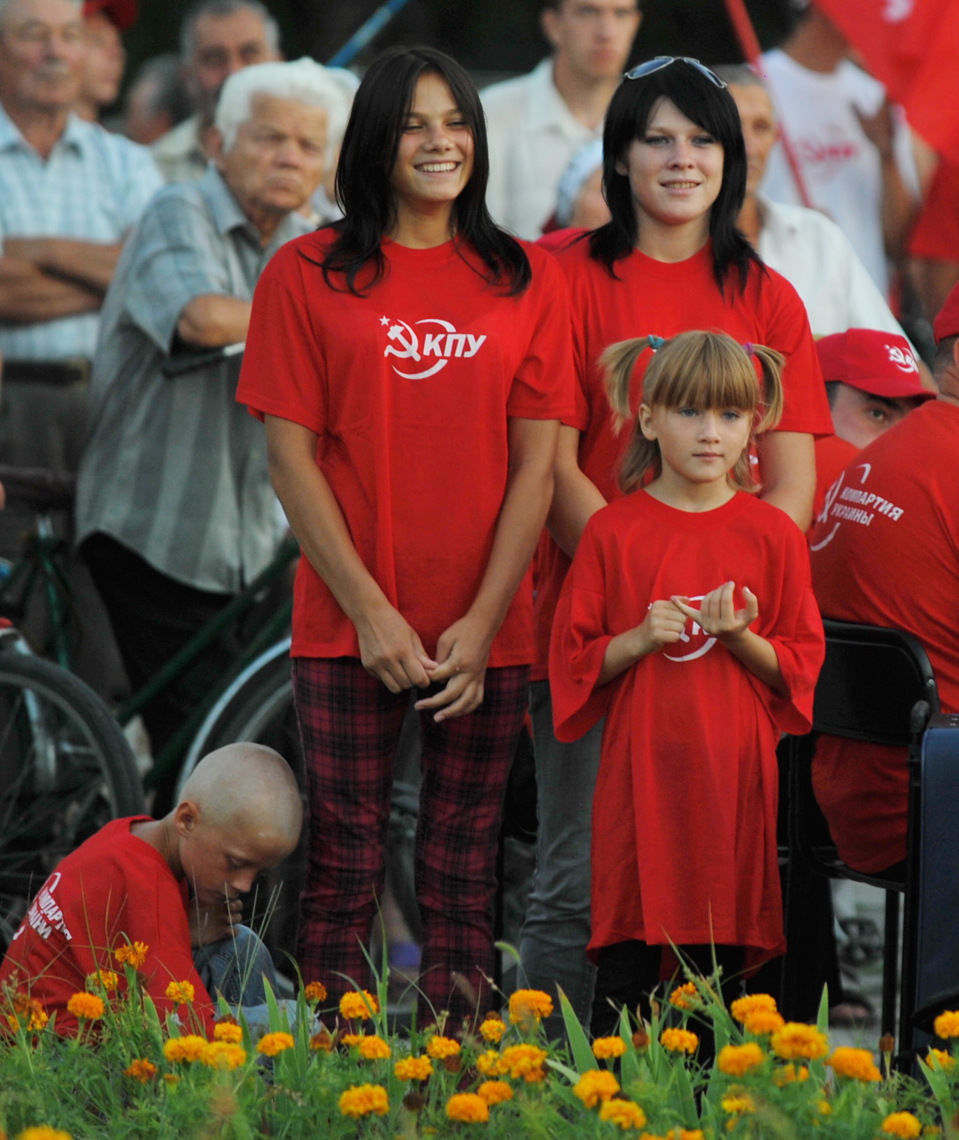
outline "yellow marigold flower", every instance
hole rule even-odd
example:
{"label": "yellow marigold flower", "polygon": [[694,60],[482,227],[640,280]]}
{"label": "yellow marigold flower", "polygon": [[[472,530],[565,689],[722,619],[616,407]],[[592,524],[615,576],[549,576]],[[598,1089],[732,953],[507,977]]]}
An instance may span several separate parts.
{"label": "yellow marigold flower", "polygon": [[367,1084],[353,1086],[344,1091],[339,1098],[339,1108],[342,1115],[357,1118],[373,1114],[384,1115],[389,1112],[389,1103],[386,1089],[379,1085]]}
{"label": "yellow marigold flower", "polygon": [[521,989],[516,991],[509,997],[509,1015],[511,1023],[518,1024],[532,1019],[538,1021],[551,1015],[553,1011],[553,1002],[550,996],[542,991],[530,989]]}
{"label": "yellow marigold flower", "polygon": [[889,1135],[900,1137],[904,1140],[912,1140],[920,1135],[922,1131],[922,1124],[915,1115],[907,1111],[893,1112],[885,1118],[881,1126],[881,1131]]}
{"label": "yellow marigold flower", "polygon": [[626,1050],[626,1044],[619,1036],[597,1037],[592,1044],[592,1052],[597,1059],[603,1060],[622,1056]]}
{"label": "yellow marigold flower", "polygon": [[755,1036],[768,1036],[785,1026],[785,1019],[777,1011],[757,1010],[747,1015],[743,1023],[744,1029],[749,1033]]}
{"label": "yellow marigold flower", "polygon": [[[476,1068],[481,1075],[488,1076],[496,1076],[500,1071],[500,1054],[493,1050],[487,1050],[476,1057]],[[503,1068],[503,1072],[508,1071]]]}
{"label": "yellow marigold flower", "polygon": [[214,1027],[214,1040],[235,1044],[241,1043],[243,1039],[243,1032],[241,1027],[237,1023],[230,1021],[222,1021],[216,1023]]}
{"label": "yellow marigold flower", "polygon": [[219,1070],[234,1070],[246,1063],[247,1053],[240,1045],[226,1041],[215,1041],[206,1044],[201,1053],[199,1060],[208,1067]]}
{"label": "yellow marigold flower", "polygon": [[359,1045],[359,1052],[361,1057],[368,1060],[375,1060],[388,1059],[392,1053],[389,1044],[379,1036],[375,1035],[371,1035],[363,1038]]}
{"label": "yellow marigold flower", "polygon": [[607,1070],[587,1070],[579,1079],[573,1087],[573,1092],[583,1103],[588,1108],[592,1108],[602,1101],[606,1101],[616,1093],[620,1091],[620,1086],[615,1076]]}
{"label": "yellow marigold flower", "polygon": [[828,1050],[828,1042],[826,1036],[813,1026],[796,1022],[787,1022],[771,1036],[771,1046],[774,1052],[784,1060],[814,1060],[824,1056]]}
{"label": "yellow marigold flower", "polygon": [[616,1098],[607,1100],[601,1104],[599,1114],[600,1119],[618,1125],[622,1130],[633,1129],[637,1130],[645,1127],[647,1120],[646,1115],[640,1106],[628,1100]]}
{"label": "yellow marigold flower", "polygon": [[524,1043],[507,1047],[498,1058],[496,1070],[498,1075],[509,1075],[516,1079],[522,1078],[529,1083],[543,1081],[545,1077],[544,1063],[547,1057],[547,1051],[536,1046]]}
{"label": "yellow marigold flower", "polygon": [[881,1074],[874,1062],[872,1053],[868,1050],[859,1048],[840,1046],[835,1049],[830,1057],[826,1059],[826,1064],[832,1067],[837,1076],[864,1081],[878,1081],[882,1079]]}
{"label": "yellow marigold flower", "polygon": [[87,990],[91,991],[101,987],[105,992],[112,993],[117,989],[118,983],[118,975],[112,970],[99,970],[87,975],[85,982]]}
{"label": "yellow marigold flower", "polygon": [[484,1081],[477,1089],[477,1094],[490,1106],[508,1101],[513,1098],[513,1090],[509,1084],[501,1080]]}
{"label": "yellow marigold flower", "polygon": [[316,981],[308,984],[304,990],[304,995],[307,1001],[313,1003],[319,1003],[325,1001],[328,995],[327,988],[321,983]]}
{"label": "yellow marigold flower", "polygon": [[195,988],[190,982],[185,980],[179,982],[171,981],[166,988],[165,995],[169,1000],[179,1004],[189,1004],[193,1002],[195,997]]}
{"label": "yellow marigold flower", "polygon": [[685,1052],[691,1054],[695,1052],[699,1044],[699,1040],[696,1034],[687,1030],[669,1027],[663,1030],[660,1041],[665,1049],[676,1052]]}
{"label": "yellow marigold flower", "polygon": [[200,1060],[203,1050],[208,1043],[204,1037],[195,1035],[185,1035],[168,1039],[164,1044],[163,1049],[165,1058],[170,1062],[194,1062]]}
{"label": "yellow marigold flower", "polygon": [[99,996],[83,992],[77,992],[70,997],[67,1003],[67,1010],[77,1019],[97,1020],[103,1017],[105,1008],[103,1000]]}
{"label": "yellow marigold flower", "polygon": [[115,959],[122,964],[129,964],[133,969],[138,969],[144,965],[149,948],[147,944],[138,941],[119,946],[114,952]]}
{"label": "yellow marigold flower", "polygon": [[506,1025],[500,1017],[495,1015],[488,1015],[479,1027],[479,1032],[485,1041],[492,1043],[499,1043],[503,1036],[506,1030]]}
{"label": "yellow marigold flower", "polygon": [[158,1069],[156,1065],[147,1059],[134,1059],[124,1071],[124,1075],[143,1084],[145,1084],[157,1075]]}
{"label": "yellow marigold flower", "polygon": [[828,1115],[832,1114],[832,1107],[828,1100],[823,1099],[818,1102],[817,1107],[818,1112],[822,1115]]}
{"label": "yellow marigold flower", "polygon": [[446,1104],[446,1114],[449,1119],[456,1121],[479,1123],[489,1122],[489,1106],[480,1096],[474,1093],[460,1093],[452,1096]]}
{"label": "yellow marigold flower", "polygon": [[741,1077],[751,1070],[762,1064],[765,1056],[758,1044],[754,1043],[747,1043],[742,1045],[727,1045],[720,1050],[717,1060],[717,1064],[720,1071],[730,1076]]}
{"label": "yellow marigold flower", "polygon": [[688,982],[673,990],[669,997],[669,1001],[674,1007],[685,1010],[691,1010],[695,1008],[700,1004],[698,990],[693,982]]}
{"label": "yellow marigold flower", "polygon": [[15,1140],[72,1140],[71,1134],[64,1130],[57,1129],[47,1125],[29,1127],[18,1134]]}
{"label": "yellow marigold flower", "polygon": [[49,1020],[49,1017],[45,1010],[37,1002],[38,1008],[31,1011],[31,1014],[27,1026],[28,1031],[37,1032],[45,1028]]}
{"label": "yellow marigold flower", "polygon": [[344,994],[339,1003],[340,1014],[344,1017],[350,1019],[367,1019],[379,1011],[378,1000],[366,990],[360,991],[350,991]]}
{"label": "yellow marigold flower", "polygon": [[951,1069],[955,1067],[956,1063],[955,1059],[949,1052],[930,1047],[924,1062],[931,1067],[930,1061],[934,1058],[942,1069]]}
{"label": "yellow marigold flower", "polygon": [[701,1129],[694,1129],[690,1130],[678,1128],[671,1135],[671,1140],[705,1140],[705,1135]]}
{"label": "yellow marigold flower", "polygon": [[934,1022],[934,1030],[937,1037],[944,1038],[948,1038],[959,1037],[959,1011],[945,1011],[938,1016]]}
{"label": "yellow marigold flower", "polygon": [[772,1079],[775,1086],[780,1088],[797,1081],[804,1081],[808,1079],[809,1075],[809,1069],[805,1066],[801,1065],[797,1067],[792,1063],[777,1067],[772,1074]]}
{"label": "yellow marigold flower", "polygon": [[361,1033],[359,1034],[342,1034],[340,1038],[341,1043],[348,1048],[358,1046],[365,1036],[366,1035]]}
{"label": "yellow marigold flower", "polygon": [[754,994],[745,996],[734,1001],[729,1008],[734,1019],[743,1023],[747,1016],[757,1011],[777,1012],[777,1005],[775,999],[769,994]]}
{"label": "yellow marigold flower", "polygon": [[741,1115],[755,1112],[755,1103],[751,1096],[743,1092],[736,1092],[728,1095],[722,1099],[721,1104],[724,1111],[731,1115]]}
{"label": "yellow marigold flower", "polygon": [[272,1057],[287,1049],[294,1048],[294,1039],[291,1034],[284,1032],[275,1032],[267,1034],[260,1039],[257,1045],[257,1051],[261,1054]]}
{"label": "yellow marigold flower", "polygon": [[328,1053],[332,1051],[333,1045],[333,1039],[328,1030],[322,1027],[319,1031],[311,1036],[309,1044],[312,1051]]}
{"label": "yellow marigold flower", "polygon": [[411,1056],[397,1061],[394,1066],[394,1073],[397,1078],[402,1081],[424,1080],[429,1078],[433,1071],[432,1061],[427,1056]]}
{"label": "yellow marigold flower", "polygon": [[457,1056],[461,1051],[460,1043],[453,1039],[445,1036],[436,1035],[431,1037],[427,1043],[426,1049],[428,1056],[436,1060],[440,1060],[449,1057]]}

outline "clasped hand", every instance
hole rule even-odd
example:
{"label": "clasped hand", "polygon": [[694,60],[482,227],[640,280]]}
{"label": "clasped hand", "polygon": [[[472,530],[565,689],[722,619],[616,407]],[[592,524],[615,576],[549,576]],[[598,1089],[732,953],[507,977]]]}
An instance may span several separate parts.
{"label": "clasped hand", "polygon": [[214,905],[202,906],[194,898],[189,907],[191,944],[195,948],[225,939],[242,920],[242,901],[239,897],[229,898],[225,897]]}
{"label": "clasped hand", "polygon": [[748,587],[742,587],[744,607],[736,611],[734,607],[735,582],[729,580],[703,597],[699,609],[693,608],[687,596],[672,596],[671,601],[686,617],[696,621],[707,635],[723,639],[736,636],[746,631],[759,614],[758,600]]}

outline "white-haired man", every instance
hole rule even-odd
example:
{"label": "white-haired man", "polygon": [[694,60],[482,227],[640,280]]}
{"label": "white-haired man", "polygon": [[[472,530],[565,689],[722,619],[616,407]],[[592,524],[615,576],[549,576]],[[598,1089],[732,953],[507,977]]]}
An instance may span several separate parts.
{"label": "white-haired man", "polygon": [[[320,65],[306,58],[293,63],[269,62],[233,74],[224,86],[217,109],[213,164],[199,182],[168,185],[156,196],[129,241],[104,307],[103,331],[93,366],[91,432],[78,474],[77,537],[103,597],[132,683],[141,685],[271,560],[283,529],[267,475],[265,447],[255,422],[233,401],[237,367],[222,358],[180,378],[167,378],[161,369],[172,355],[212,349],[245,340],[254,286],[263,267],[279,245],[311,228],[299,212],[324,174],[328,138],[340,129],[343,110],[339,88]],[[154,749],[163,744],[230,661],[228,646],[213,652],[143,712]]]}

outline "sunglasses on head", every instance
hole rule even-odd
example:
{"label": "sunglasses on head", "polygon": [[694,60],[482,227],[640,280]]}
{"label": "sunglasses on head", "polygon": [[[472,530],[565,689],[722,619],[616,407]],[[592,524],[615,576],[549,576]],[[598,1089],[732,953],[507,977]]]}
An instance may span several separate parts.
{"label": "sunglasses on head", "polygon": [[710,81],[716,88],[724,89],[728,85],[712,71],[696,59],[688,57],[657,56],[634,67],[624,75],[624,79],[631,80],[642,78],[664,69],[678,61],[688,64]]}

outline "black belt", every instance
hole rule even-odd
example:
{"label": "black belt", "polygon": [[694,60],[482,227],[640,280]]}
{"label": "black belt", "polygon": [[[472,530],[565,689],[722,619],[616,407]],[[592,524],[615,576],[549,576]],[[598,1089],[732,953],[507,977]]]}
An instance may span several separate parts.
{"label": "black belt", "polygon": [[4,382],[28,384],[45,384],[55,386],[66,386],[86,382],[90,377],[91,361],[85,358],[77,357],[54,361],[4,359],[2,370],[2,377]]}

